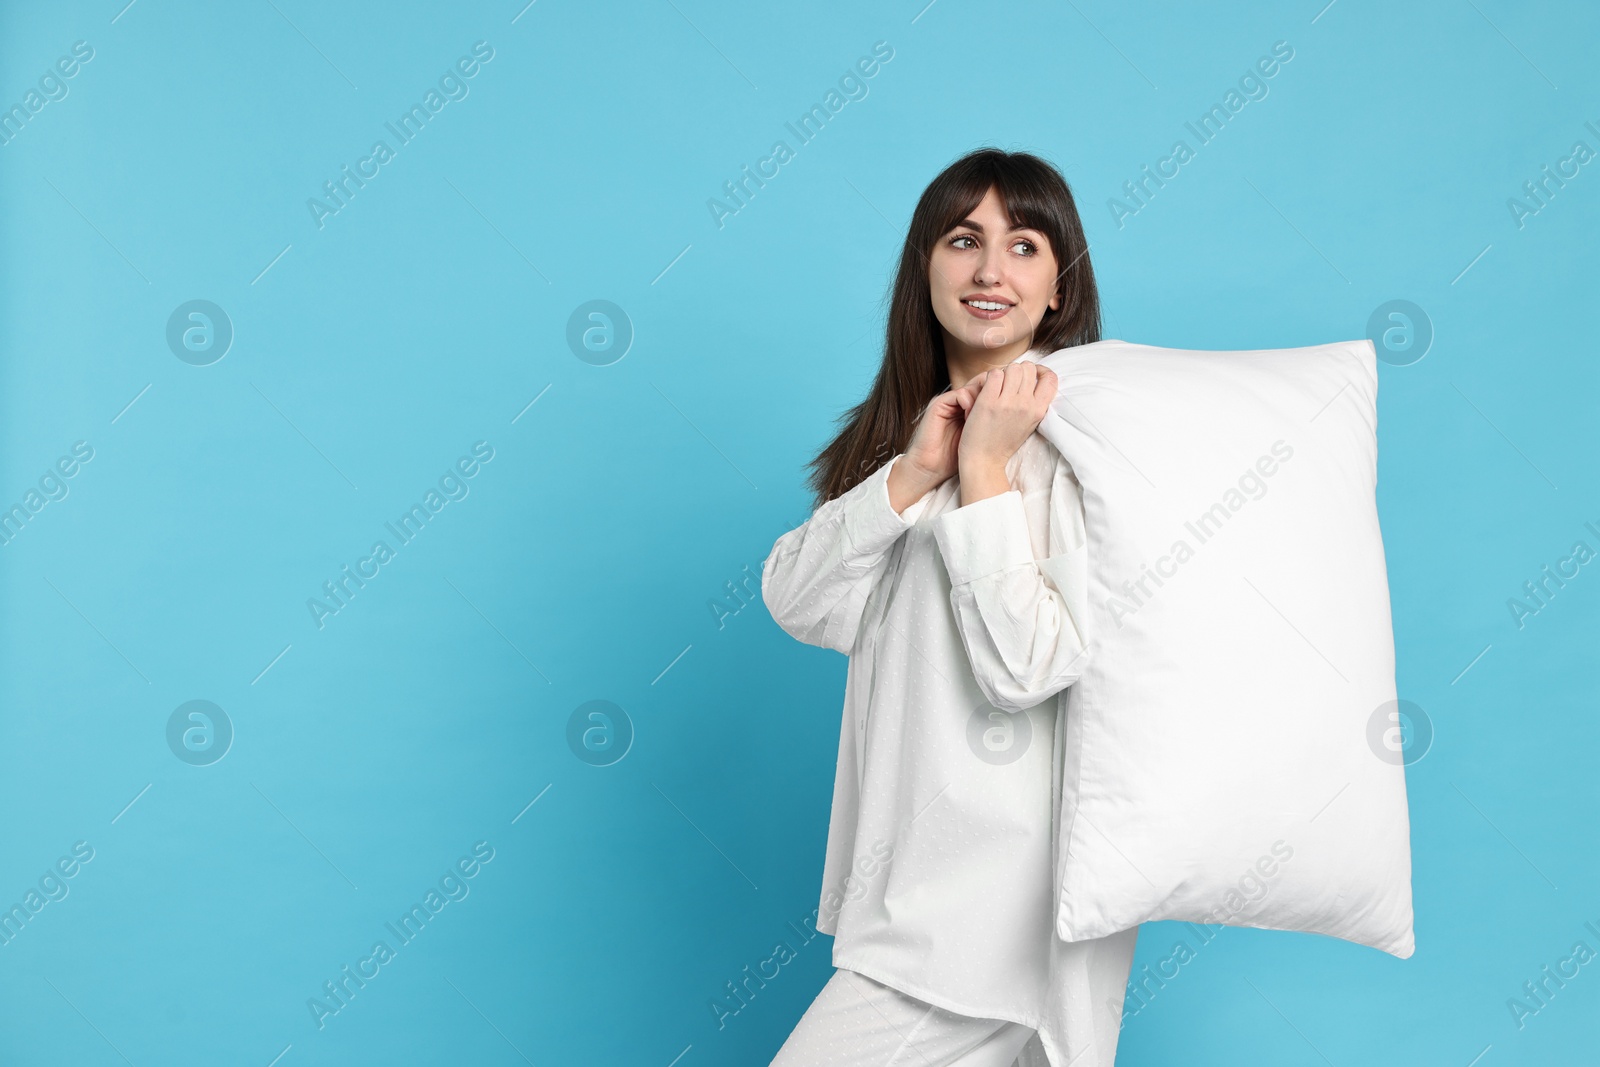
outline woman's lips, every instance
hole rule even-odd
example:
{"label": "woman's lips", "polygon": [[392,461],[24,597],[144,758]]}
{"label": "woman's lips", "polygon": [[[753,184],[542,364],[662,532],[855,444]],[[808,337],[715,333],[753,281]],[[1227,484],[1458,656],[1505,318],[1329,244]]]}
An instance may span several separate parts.
{"label": "woman's lips", "polygon": [[1014,306],[1001,301],[980,300],[979,303],[994,304],[1001,304],[998,309],[987,309],[976,307],[964,299],[961,304],[967,311],[976,317],[985,320],[995,320],[1005,316]]}

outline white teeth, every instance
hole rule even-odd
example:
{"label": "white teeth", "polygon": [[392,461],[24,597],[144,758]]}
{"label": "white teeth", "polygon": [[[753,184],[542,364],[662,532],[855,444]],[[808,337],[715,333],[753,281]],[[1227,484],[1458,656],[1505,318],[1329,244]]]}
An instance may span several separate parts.
{"label": "white teeth", "polygon": [[972,307],[983,310],[1001,310],[1010,306],[1001,302],[970,300],[972,301],[965,301]]}

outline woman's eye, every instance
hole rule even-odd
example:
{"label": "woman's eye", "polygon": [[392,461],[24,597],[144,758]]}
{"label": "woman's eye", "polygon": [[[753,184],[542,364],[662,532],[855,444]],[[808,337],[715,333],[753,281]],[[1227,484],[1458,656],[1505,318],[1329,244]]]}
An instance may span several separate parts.
{"label": "woman's eye", "polygon": [[1035,245],[1031,242],[1026,240],[1019,240],[1013,246],[1014,250],[1020,249],[1023,255],[1032,255],[1036,253],[1037,249]]}
{"label": "woman's eye", "polygon": [[969,248],[975,246],[975,239],[970,235],[961,235],[951,239],[950,243],[952,247],[963,248]]}

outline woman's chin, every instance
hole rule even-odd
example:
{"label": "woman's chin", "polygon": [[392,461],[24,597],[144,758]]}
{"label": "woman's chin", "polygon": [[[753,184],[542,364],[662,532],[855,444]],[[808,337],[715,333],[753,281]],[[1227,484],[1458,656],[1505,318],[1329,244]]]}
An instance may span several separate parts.
{"label": "woman's chin", "polygon": [[991,326],[981,331],[976,339],[972,342],[974,346],[992,350],[1002,348],[1016,341],[1010,326]]}

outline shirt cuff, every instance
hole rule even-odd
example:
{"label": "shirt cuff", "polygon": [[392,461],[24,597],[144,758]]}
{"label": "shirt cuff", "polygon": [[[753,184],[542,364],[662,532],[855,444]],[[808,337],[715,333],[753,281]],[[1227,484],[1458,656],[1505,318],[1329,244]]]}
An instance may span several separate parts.
{"label": "shirt cuff", "polygon": [[934,493],[932,489],[901,512],[894,511],[886,484],[893,467],[903,456],[903,452],[879,468],[854,490],[849,494],[854,496],[843,516],[843,530],[854,555],[869,555],[887,547],[912,526],[925,510]]}
{"label": "shirt cuff", "polygon": [[1027,526],[1027,518],[1020,491],[1013,489],[948,511],[933,520],[933,530],[953,588],[981,577],[1020,565],[1035,563],[1035,558]]}

